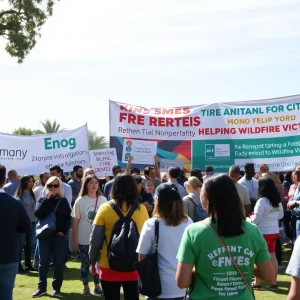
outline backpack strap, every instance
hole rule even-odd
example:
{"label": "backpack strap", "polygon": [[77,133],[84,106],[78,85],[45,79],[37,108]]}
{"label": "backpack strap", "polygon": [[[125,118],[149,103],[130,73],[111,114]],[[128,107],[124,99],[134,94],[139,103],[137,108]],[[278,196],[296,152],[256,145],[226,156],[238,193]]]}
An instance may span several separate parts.
{"label": "backpack strap", "polygon": [[129,218],[131,218],[137,207],[137,205],[136,204],[132,205],[131,209],[130,210],[127,214],[128,215],[124,216],[118,207],[115,203],[114,200],[110,200],[109,203],[109,204],[117,214],[118,215],[120,219]]}
{"label": "backpack strap", "polygon": [[159,221],[157,218],[155,221],[155,243],[156,253],[157,251],[159,239]]}
{"label": "backpack strap", "polygon": [[124,217],[124,216],[113,200],[111,200],[110,199],[109,204],[119,217],[121,219],[125,218]]}
{"label": "backpack strap", "polygon": [[191,197],[187,196],[188,199],[196,206],[198,205],[193,201]]}
{"label": "backpack strap", "polygon": [[137,208],[137,207],[136,203],[134,203],[131,208],[129,212],[127,213],[126,218],[131,218]]}

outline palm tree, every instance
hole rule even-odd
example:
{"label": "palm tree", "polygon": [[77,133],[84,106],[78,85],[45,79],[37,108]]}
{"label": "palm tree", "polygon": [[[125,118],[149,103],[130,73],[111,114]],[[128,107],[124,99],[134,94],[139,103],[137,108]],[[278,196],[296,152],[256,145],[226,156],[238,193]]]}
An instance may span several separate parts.
{"label": "palm tree", "polygon": [[40,122],[44,128],[44,131],[39,130],[35,130],[35,134],[39,134],[54,133],[61,132],[65,130],[66,129],[60,129],[61,126],[55,119],[52,123],[51,121],[47,119],[45,122]]}
{"label": "palm tree", "polygon": [[89,150],[93,150],[102,149],[108,148],[108,143],[107,139],[103,136],[98,136],[96,132],[94,131],[90,131],[89,129],[88,134]]}

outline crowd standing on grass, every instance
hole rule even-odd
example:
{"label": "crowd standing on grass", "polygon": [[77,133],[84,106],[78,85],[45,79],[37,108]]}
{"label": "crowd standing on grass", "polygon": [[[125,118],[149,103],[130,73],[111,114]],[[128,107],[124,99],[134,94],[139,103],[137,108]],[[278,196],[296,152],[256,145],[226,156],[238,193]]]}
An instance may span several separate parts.
{"label": "crowd standing on grass", "polygon": [[[48,293],[47,284],[48,268],[54,267],[52,296],[60,297],[63,290],[64,272],[68,270],[67,263],[73,250],[81,262],[80,273],[84,296],[103,295],[105,300],[119,300],[121,286],[126,300],[138,300],[141,293],[151,300],[160,299],[178,300],[189,299],[254,299],[253,290],[267,289],[274,292],[281,288],[277,281],[278,270],[287,267],[282,264],[282,246],[291,244],[292,254],[286,273],[292,276],[288,300],[300,299],[300,176],[300,165],[285,174],[270,172],[268,164],[262,164],[256,172],[254,164],[246,162],[243,173],[238,166],[231,166],[226,174],[215,174],[213,167],[207,165],[204,172],[199,169],[192,169],[188,178],[178,167],[171,167],[164,175],[160,171],[157,156],[154,166],[148,166],[143,171],[133,166],[134,158],[130,156],[125,171],[119,166],[113,166],[113,177],[97,178],[93,168],[84,170],[80,165],[74,166],[71,178],[67,180],[60,166],[52,166],[48,172],[40,174],[37,181],[30,175],[19,177],[17,170],[6,171],[5,166],[0,166],[0,232],[6,244],[0,248],[0,300],[11,300],[16,274],[26,276],[27,272],[38,272],[37,289],[31,296],[36,299]],[[89,285],[89,273],[92,274],[94,286],[92,292]],[[25,269],[21,263],[24,249]]]}

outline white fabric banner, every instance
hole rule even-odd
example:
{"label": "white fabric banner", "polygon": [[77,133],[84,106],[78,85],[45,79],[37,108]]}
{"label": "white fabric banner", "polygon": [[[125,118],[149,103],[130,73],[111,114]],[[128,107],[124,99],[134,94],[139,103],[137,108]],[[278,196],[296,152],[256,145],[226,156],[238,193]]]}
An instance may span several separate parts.
{"label": "white fabric banner", "polygon": [[108,149],[103,149],[93,150],[89,151],[90,155],[90,159],[91,165],[95,170],[96,174],[96,176],[113,176],[112,168],[117,165],[118,165],[117,158],[116,149],[114,148],[106,148]]}
{"label": "white fabric banner", "polygon": [[54,165],[58,165],[66,172],[72,171],[75,165],[80,165],[84,168],[90,167],[89,166],[88,137],[86,125],[74,130],[59,132],[59,133],[28,136],[0,134],[0,164],[5,166],[7,170],[15,169],[19,175],[23,175],[28,174],[37,175],[43,172],[49,171],[49,168]]}

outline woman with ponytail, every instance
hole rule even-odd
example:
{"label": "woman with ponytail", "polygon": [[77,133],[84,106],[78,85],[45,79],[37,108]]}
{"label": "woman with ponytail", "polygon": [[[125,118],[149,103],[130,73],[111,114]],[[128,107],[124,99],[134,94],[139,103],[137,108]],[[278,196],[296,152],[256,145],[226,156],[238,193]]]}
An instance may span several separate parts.
{"label": "woman with ponytail", "polygon": [[148,300],[161,299],[170,299],[183,300],[185,293],[185,289],[178,288],[175,279],[177,264],[176,254],[177,254],[182,236],[186,227],[194,222],[184,213],[183,203],[177,188],[173,183],[165,183],[160,185],[156,190],[155,205],[152,219],[147,220],[144,224],[140,237],[139,244],[137,250],[139,254],[139,261],[149,254],[154,253],[155,249],[155,223],[157,219],[159,222],[159,227],[158,256],[158,261],[159,271],[162,289],[162,292],[159,298],[148,298]]}

